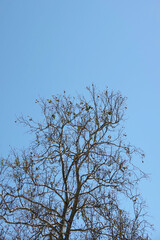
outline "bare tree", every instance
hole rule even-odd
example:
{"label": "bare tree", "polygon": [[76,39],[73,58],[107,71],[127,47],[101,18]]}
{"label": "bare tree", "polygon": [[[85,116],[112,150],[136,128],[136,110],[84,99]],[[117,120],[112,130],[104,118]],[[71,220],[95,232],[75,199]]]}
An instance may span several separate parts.
{"label": "bare tree", "polygon": [[[138,239],[141,235],[141,239],[145,239],[147,222],[146,222],[141,199],[136,187],[139,180],[147,176],[135,165],[135,159],[144,157],[143,152],[127,143],[123,125],[124,115],[126,107],[125,102],[125,98],[119,93],[109,92],[107,88],[103,93],[96,93],[94,85],[88,89],[89,97],[79,96],[76,98],[68,96],[66,94],[54,96],[50,99],[45,100],[41,99],[35,101],[42,108],[43,119],[39,122],[34,121],[31,117],[27,118],[21,117],[17,121],[28,127],[33,136],[33,140],[29,148],[19,153],[14,149],[7,159],[1,159],[0,182],[0,213],[1,239],[24,239],[81,240],[94,240],[107,239],[105,240]],[[127,200],[133,203],[133,212],[129,215],[125,209],[121,209],[121,203],[120,199]]]}

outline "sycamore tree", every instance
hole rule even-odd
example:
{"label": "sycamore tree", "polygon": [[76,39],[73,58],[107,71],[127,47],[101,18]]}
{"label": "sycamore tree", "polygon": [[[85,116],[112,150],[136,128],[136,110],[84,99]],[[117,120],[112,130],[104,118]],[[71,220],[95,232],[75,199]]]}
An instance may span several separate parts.
{"label": "sycamore tree", "polygon": [[[104,92],[97,92],[94,85],[88,88],[89,96],[79,96],[75,97],[67,96],[65,91],[63,95],[54,95],[48,100],[40,99],[35,101],[42,109],[42,120],[36,121],[30,117],[21,117],[17,119],[18,122],[24,124],[33,135],[33,139],[30,145],[27,149],[20,152],[13,150],[6,159],[1,158],[0,167],[0,239],[20,239],[24,240],[28,239],[63,240],[125,240],[148,239],[146,229],[148,224],[145,217],[143,202],[141,196],[137,190],[137,185],[140,180],[146,176],[135,164],[138,158],[143,162],[144,155],[142,151],[131,145],[127,142],[123,124],[126,107],[126,99],[119,93],[110,92],[107,87]],[[125,209],[121,207],[125,204],[122,201],[130,202],[133,207],[130,213]]]}

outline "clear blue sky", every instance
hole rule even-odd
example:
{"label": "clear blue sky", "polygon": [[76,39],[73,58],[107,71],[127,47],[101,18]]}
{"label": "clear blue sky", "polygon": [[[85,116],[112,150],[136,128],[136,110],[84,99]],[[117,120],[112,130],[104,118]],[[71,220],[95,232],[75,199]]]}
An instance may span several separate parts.
{"label": "clear blue sky", "polygon": [[13,0],[0,0],[0,6],[0,129],[0,155],[6,155],[9,150],[9,145],[19,148],[26,145],[29,139],[24,133],[24,129],[14,124],[15,117],[23,113],[38,116],[37,106],[33,103],[38,96],[49,97],[53,94],[60,93],[64,90],[73,95],[80,92],[85,94],[85,87],[93,82],[101,91],[107,85],[110,89],[119,90],[128,98],[128,112],[126,126],[130,142],[144,149],[147,158],[142,168],[151,174],[151,180],[141,185],[142,191],[149,207],[149,213],[157,231],[153,232],[153,240],[160,240],[160,156],[159,152],[160,146],[160,26],[160,0],[136,0],[132,1],[124,0],[75,0],[60,1],[50,0]]}

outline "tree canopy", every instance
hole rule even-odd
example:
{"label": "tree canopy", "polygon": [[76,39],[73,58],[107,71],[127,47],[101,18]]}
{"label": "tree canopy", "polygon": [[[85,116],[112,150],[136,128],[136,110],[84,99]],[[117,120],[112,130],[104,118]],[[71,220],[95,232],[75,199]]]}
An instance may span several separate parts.
{"label": "tree canopy", "polygon": [[[65,93],[61,95],[54,95],[48,100],[40,99],[35,101],[42,109],[42,120],[36,121],[31,117],[18,117],[17,122],[24,124],[34,136],[30,146],[20,152],[12,150],[7,159],[1,158],[0,171],[0,233],[1,239],[24,239],[81,240],[116,240],[147,239],[147,229],[148,223],[145,217],[144,204],[140,194],[137,189],[137,185],[141,179],[147,176],[136,165],[136,159],[143,161],[144,153],[139,149],[129,144],[127,138],[123,124],[126,108],[126,98],[122,96],[119,92],[109,91],[107,87],[103,92],[96,91],[94,84],[87,89],[90,95],[86,97],[82,96],[73,97],[69,96]],[[130,213],[121,207],[122,200],[127,202],[127,198],[133,208]]]}

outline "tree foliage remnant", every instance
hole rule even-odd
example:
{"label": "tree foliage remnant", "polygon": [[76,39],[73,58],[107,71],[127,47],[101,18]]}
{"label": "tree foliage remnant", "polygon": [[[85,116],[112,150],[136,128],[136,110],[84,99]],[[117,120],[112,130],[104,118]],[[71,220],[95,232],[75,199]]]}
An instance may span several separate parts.
{"label": "tree foliage remnant", "polygon": [[[140,179],[147,177],[139,168],[135,166],[135,160],[138,156],[143,159],[144,155],[142,151],[134,147],[127,143],[126,136],[123,126],[124,115],[126,107],[125,98],[119,93],[109,92],[107,88],[104,92],[100,93],[96,92],[94,85],[87,88],[90,96],[87,98],[80,96],[76,98],[65,95],[67,94],[53,96],[49,99],[45,100],[41,99],[35,102],[40,105],[44,120],[37,122],[30,118],[19,117],[18,121],[28,127],[33,136],[33,140],[30,147],[20,153],[14,150],[12,152],[7,159],[1,159],[0,174],[0,231],[1,239],[21,239],[80,240],[98,240],[102,239],[111,240],[118,240],[145,239],[147,222],[143,210],[143,203],[136,187]],[[130,215],[126,210],[121,208],[120,199],[129,199],[133,206],[133,211]]]}

